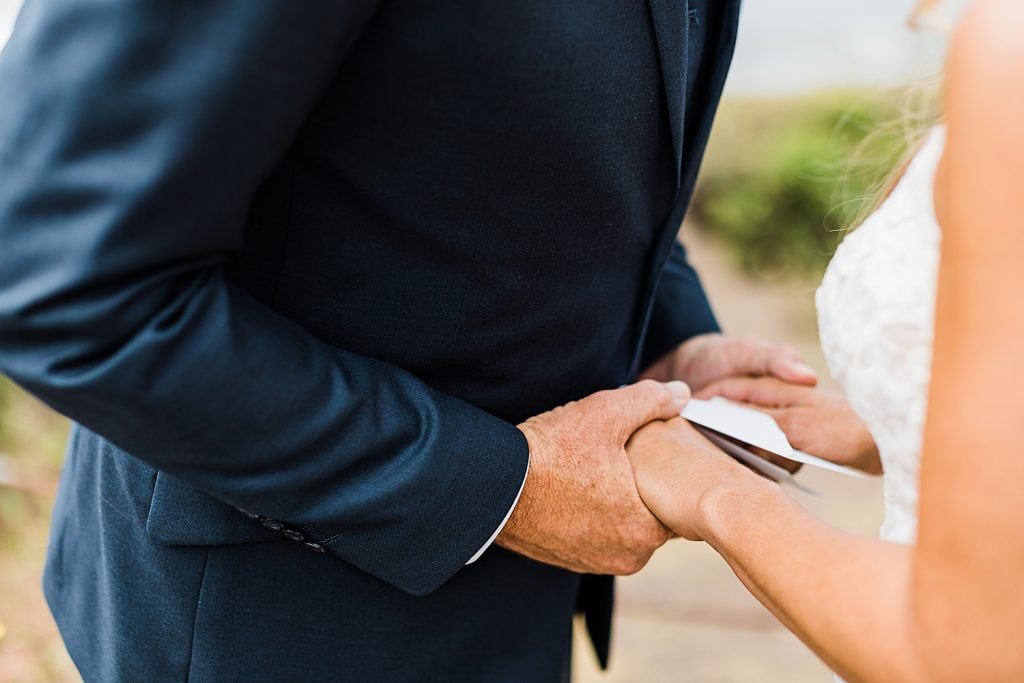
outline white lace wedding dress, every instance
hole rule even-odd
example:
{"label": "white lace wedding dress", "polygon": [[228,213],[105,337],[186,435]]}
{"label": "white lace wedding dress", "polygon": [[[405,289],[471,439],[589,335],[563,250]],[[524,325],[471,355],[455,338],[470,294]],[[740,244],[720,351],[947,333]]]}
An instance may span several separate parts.
{"label": "white lace wedding dress", "polygon": [[863,225],[845,237],[827,270],[816,296],[821,343],[831,372],[844,389],[851,406],[865,422],[878,445],[884,468],[885,519],[880,533],[883,539],[906,544],[915,540],[919,464],[929,383],[938,262],[940,250],[940,232],[933,208],[933,186],[935,171],[944,146],[945,130],[941,127],[934,129],[886,201]]}

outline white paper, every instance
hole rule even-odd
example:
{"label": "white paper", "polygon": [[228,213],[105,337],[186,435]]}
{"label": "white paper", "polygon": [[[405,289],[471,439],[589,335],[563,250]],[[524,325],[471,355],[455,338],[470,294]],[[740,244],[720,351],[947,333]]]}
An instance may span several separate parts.
{"label": "white paper", "polygon": [[681,413],[682,417],[694,423],[783,457],[789,457],[793,450],[786,436],[773,418],[767,413],[733,403],[724,399],[719,398],[708,401],[691,398]]}
{"label": "white paper", "polygon": [[779,483],[789,484],[807,493],[817,496],[818,492],[805,486],[796,480],[790,472],[733,442],[712,430],[696,425],[695,428],[699,431],[710,441],[730,456],[766,477]]}
{"label": "white paper", "polygon": [[737,404],[722,398],[715,398],[711,400],[690,399],[680,415],[692,423],[752,446],[793,461],[862,479],[868,476],[858,470],[837,464],[792,448],[785,434],[771,415],[758,410]]}

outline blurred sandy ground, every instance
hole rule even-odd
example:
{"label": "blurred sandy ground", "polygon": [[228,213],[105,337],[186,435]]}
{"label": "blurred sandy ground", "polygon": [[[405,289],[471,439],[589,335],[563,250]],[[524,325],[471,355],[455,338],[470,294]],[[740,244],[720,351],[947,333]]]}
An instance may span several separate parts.
{"label": "blurred sandy ground", "polygon": [[69,681],[77,678],[44,602],[40,582],[47,539],[51,505],[59,471],[66,431],[66,421],[28,397],[8,390],[0,392],[0,429],[4,451],[0,453],[0,683],[34,683],[42,681]]}
{"label": "blurred sandy ground", "polygon": [[[598,673],[592,652],[577,623],[574,665],[576,683],[664,683],[684,681],[695,683],[826,683],[832,680],[829,670],[747,593],[720,557],[706,545],[674,540],[661,549],[641,573],[619,580],[611,668],[607,673]],[[816,281],[751,281],[734,268],[723,250],[701,232],[684,226],[683,239],[700,274],[724,330],[730,334],[755,336],[787,342],[797,347],[825,380],[822,386],[834,389],[818,346],[813,297]],[[794,497],[816,514],[849,531],[875,535],[882,519],[881,480],[860,480],[806,468],[797,477],[821,494],[816,498],[797,492]]]}

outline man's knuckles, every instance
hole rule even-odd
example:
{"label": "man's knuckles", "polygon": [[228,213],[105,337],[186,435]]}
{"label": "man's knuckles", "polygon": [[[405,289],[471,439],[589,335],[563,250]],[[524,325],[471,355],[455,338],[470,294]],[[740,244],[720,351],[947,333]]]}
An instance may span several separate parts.
{"label": "man's knuckles", "polygon": [[618,576],[629,576],[637,573],[645,567],[650,558],[651,554],[649,553],[643,556],[633,555],[623,557],[611,563],[609,567],[609,573]]}
{"label": "man's knuckles", "polygon": [[608,573],[620,576],[633,575],[645,567],[658,546],[650,546],[639,544],[631,544],[616,551],[607,553],[603,556],[602,561],[604,568]]}

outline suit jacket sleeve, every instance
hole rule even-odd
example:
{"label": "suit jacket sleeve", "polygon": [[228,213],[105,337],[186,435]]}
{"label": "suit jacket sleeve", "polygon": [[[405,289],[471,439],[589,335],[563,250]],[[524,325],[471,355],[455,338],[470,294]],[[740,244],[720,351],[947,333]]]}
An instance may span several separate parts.
{"label": "suit jacket sleeve", "polygon": [[298,325],[267,308],[225,278],[224,263],[241,247],[244,217],[254,191],[287,150],[311,107],[375,9],[370,1],[158,0],[29,0],[0,64],[0,369],[53,407],[155,467],[239,508],[299,526],[315,525],[315,537],[340,557],[408,592],[426,594],[449,578],[488,540],[518,494],[528,462],[527,442],[514,426],[430,387],[397,367],[324,344]]}
{"label": "suit jacket sleeve", "polygon": [[677,240],[673,244],[665,267],[661,275],[656,291],[643,352],[641,368],[645,368],[689,338],[700,334],[721,331],[696,271],[689,264],[684,246]]}

